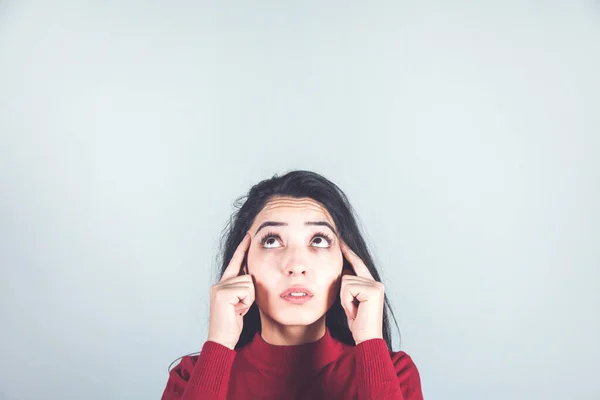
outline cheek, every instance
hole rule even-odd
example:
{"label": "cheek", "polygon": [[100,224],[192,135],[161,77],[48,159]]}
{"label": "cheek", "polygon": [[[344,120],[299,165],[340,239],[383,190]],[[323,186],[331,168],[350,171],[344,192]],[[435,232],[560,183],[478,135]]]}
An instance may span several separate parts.
{"label": "cheek", "polygon": [[275,265],[273,257],[260,249],[251,247],[248,252],[248,269],[253,278],[256,292],[256,301],[259,306],[264,307],[265,303],[264,302],[274,290],[271,286],[277,281],[277,277],[276,270],[273,266]]}
{"label": "cheek", "polygon": [[319,264],[318,268],[316,270],[316,274],[320,283],[326,285],[330,285],[334,284],[338,282],[341,276],[343,264],[343,258],[340,252],[332,252],[318,260]]}
{"label": "cheek", "polygon": [[329,252],[328,257],[328,263],[330,264],[331,268],[330,268],[335,274],[340,275],[342,271],[343,265],[343,259],[344,261],[341,251],[338,249],[336,249]]}
{"label": "cheek", "polygon": [[273,269],[272,267],[277,266],[277,259],[273,253],[270,253],[258,248],[251,247],[248,252],[248,268],[250,273],[254,275],[258,275],[263,274]]}

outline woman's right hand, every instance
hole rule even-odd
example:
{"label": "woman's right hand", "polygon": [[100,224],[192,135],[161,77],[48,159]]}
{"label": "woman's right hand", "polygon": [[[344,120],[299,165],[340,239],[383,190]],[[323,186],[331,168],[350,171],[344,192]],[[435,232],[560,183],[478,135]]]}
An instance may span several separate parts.
{"label": "woman's right hand", "polygon": [[218,283],[212,286],[210,290],[210,302],[208,340],[221,344],[233,350],[239,339],[243,326],[243,317],[249,310],[255,299],[255,290],[251,275],[247,274],[242,275],[242,263],[251,241],[250,233],[248,232],[237,248],[231,260]]}

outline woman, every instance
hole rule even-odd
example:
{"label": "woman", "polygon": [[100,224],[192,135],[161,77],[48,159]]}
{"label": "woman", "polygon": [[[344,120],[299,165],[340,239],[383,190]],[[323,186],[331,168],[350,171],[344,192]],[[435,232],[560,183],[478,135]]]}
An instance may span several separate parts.
{"label": "woman", "polygon": [[220,281],[211,287],[208,337],[198,356],[186,355],[170,373],[162,400],[220,399],[297,399],[422,400],[419,372],[406,352],[392,352],[390,326],[386,309],[389,305],[379,276],[357,224],[347,197],[336,185],[320,175],[306,171],[293,171],[263,181],[251,188],[244,202],[231,219],[225,232],[223,258]]}

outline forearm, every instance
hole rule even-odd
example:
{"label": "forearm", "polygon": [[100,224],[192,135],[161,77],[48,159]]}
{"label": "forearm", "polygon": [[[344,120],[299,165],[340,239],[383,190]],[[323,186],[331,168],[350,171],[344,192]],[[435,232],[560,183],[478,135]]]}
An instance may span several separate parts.
{"label": "forearm", "polygon": [[398,352],[391,355],[384,339],[374,339],[360,343],[356,349],[356,367],[358,394],[358,400],[369,400],[373,399],[384,400],[423,400],[419,373],[416,366],[410,357],[405,352]]}
{"label": "forearm", "polygon": [[357,347],[356,369],[357,376],[358,400],[369,400],[373,399],[384,400],[405,400],[401,391],[395,369],[388,350],[385,341],[381,339],[373,339],[360,343]]}

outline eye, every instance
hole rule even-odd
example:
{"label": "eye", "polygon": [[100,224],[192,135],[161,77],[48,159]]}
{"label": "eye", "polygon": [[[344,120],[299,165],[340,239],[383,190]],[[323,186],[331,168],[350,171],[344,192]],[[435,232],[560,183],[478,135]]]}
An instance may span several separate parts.
{"label": "eye", "polygon": [[313,239],[312,243],[317,244],[313,247],[323,248],[327,248],[331,246],[332,240],[329,236],[323,233],[319,233],[313,237]]}
{"label": "eye", "polygon": [[261,245],[265,248],[275,248],[280,247],[276,245],[280,239],[279,235],[272,233],[266,233],[261,240]]}
{"label": "eye", "polygon": [[264,247],[269,248],[278,247],[277,244],[277,239],[273,237],[270,237],[266,239],[263,245]]}

